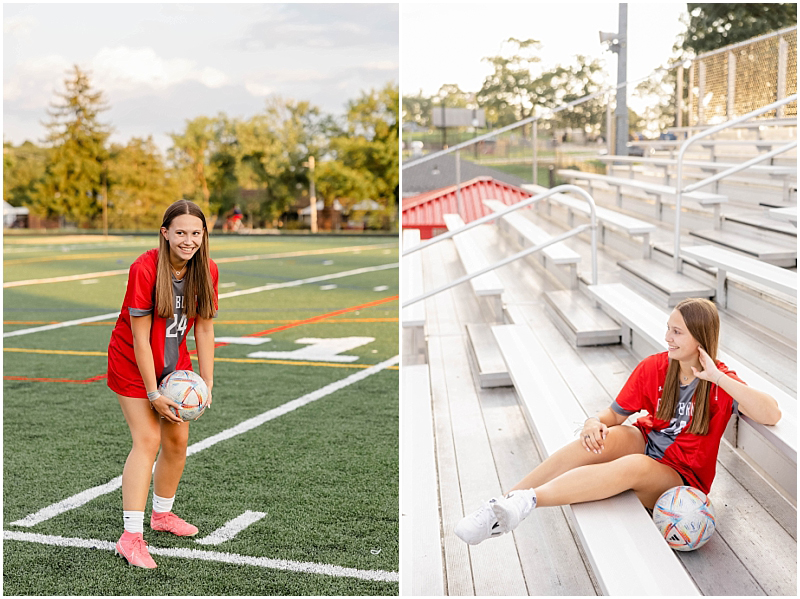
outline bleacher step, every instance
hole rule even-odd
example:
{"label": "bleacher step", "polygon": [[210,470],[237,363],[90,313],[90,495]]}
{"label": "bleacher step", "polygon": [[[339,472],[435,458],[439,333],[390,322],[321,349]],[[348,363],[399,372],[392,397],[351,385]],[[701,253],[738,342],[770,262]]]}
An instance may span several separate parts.
{"label": "bleacher step", "polygon": [[780,245],[761,239],[741,235],[743,234],[711,229],[690,231],[690,235],[725,248],[736,251],[774,265],[784,267],[796,267],[797,255],[796,247],[787,245]]}
{"label": "bleacher step", "polygon": [[635,260],[619,261],[618,265],[622,268],[623,279],[635,285],[638,289],[649,297],[669,307],[673,307],[682,300],[689,297],[701,297],[710,299],[715,296],[715,289],[699,282],[685,275],[675,272],[672,268],[664,266],[652,260],[639,259]]}
{"label": "bleacher step", "polygon": [[478,323],[466,325],[468,344],[473,361],[477,368],[478,378],[481,388],[487,388],[507,386],[511,386],[512,382],[506,365],[491,329],[491,324]]}
{"label": "bleacher step", "polygon": [[546,304],[555,324],[566,338],[570,340],[574,346],[590,346],[616,344],[620,342],[621,336],[621,327],[582,293],[576,290],[559,290],[545,293]]}

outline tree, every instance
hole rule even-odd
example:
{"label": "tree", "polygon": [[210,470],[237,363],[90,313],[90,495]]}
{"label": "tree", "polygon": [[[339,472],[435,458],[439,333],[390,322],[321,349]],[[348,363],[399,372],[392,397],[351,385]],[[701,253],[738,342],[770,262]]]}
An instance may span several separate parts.
{"label": "tree", "polygon": [[37,186],[43,183],[48,161],[48,149],[39,147],[28,140],[19,146],[15,147],[10,143],[4,143],[4,151],[3,192],[4,200],[13,206],[29,206],[33,204],[37,191]]}
{"label": "tree", "polygon": [[423,96],[421,89],[417,95],[404,95],[402,99],[403,123],[415,123],[421,127],[430,128],[432,125],[431,111],[434,103],[432,98]]}
{"label": "tree", "polygon": [[510,56],[485,57],[483,60],[492,64],[494,71],[485,80],[477,96],[478,104],[485,109],[488,122],[503,126],[532,116],[537,95],[532,86],[534,80],[530,67],[540,62],[540,58],[533,53],[541,48],[540,42],[532,39],[524,40],[510,38],[506,42],[515,48]]}
{"label": "tree", "polygon": [[180,199],[180,185],[174,174],[167,169],[161,156],[151,137],[146,139],[132,138],[126,145],[112,144],[108,166],[109,227],[113,228],[136,229],[158,227],[165,210],[171,203]]}
{"label": "tree", "polygon": [[[602,63],[596,59],[591,60],[584,55],[575,55],[575,64],[561,65],[543,73],[530,84],[530,88],[534,94],[536,103],[552,109],[562,106],[601,90],[607,83]],[[578,129],[588,132],[599,133],[605,119],[606,101],[605,97],[599,96],[556,114],[555,123],[558,127]]]}
{"label": "tree", "polygon": [[797,24],[797,4],[783,3],[723,3],[719,4],[713,3],[695,4],[687,3],[688,15],[684,20],[686,32],[681,35],[675,45],[675,50],[682,50],[685,54],[697,55],[732,44],[750,39],[759,35]]}
{"label": "tree", "polygon": [[331,159],[320,163],[315,178],[318,193],[329,206],[337,198],[346,210],[362,200],[370,199],[381,205],[390,221],[398,199],[399,163],[398,143],[399,125],[399,92],[397,84],[388,84],[383,89],[362,93],[361,97],[348,103],[347,121],[343,130],[330,141]]}
{"label": "tree", "polygon": [[199,205],[204,212],[208,213],[211,193],[209,189],[207,171],[213,143],[217,133],[215,119],[208,117],[202,116],[186,122],[186,128],[182,134],[169,134],[173,141],[173,146],[170,150],[170,158],[174,165],[181,171],[184,196]]}
{"label": "tree", "polygon": [[93,91],[88,74],[76,65],[65,81],[66,92],[55,92],[60,101],[52,103],[48,112],[52,120],[44,125],[48,131],[46,140],[51,149],[42,183],[37,185],[32,205],[34,211],[46,217],[62,216],[83,224],[91,224],[102,211],[100,200],[104,173],[108,152],[105,145],[110,132],[109,127],[98,122],[98,115],[107,108],[101,91]]}

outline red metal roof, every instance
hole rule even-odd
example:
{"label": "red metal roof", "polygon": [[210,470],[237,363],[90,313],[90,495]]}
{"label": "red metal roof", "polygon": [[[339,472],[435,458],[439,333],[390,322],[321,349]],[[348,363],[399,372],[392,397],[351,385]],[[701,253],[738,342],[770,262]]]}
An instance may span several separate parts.
{"label": "red metal roof", "polygon": [[[402,208],[402,228],[425,228],[446,229],[443,214],[459,213],[455,185],[403,199]],[[498,200],[509,206],[529,197],[532,195],[521,189],[488,177],[478,177],[461,184],[461,194],[463,210],[461,216],[466,224],[492,212],[483,205],[483,200],[490,199]]]}

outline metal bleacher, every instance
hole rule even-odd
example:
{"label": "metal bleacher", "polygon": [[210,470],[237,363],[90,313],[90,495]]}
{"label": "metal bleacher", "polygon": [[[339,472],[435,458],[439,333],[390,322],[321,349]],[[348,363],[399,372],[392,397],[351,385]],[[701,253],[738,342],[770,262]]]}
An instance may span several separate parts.
{"label": "metal bleacher", "polygon": [[[401,508],[410,521],[425,521],[427,537],[411,548],[407,566],[413,573],[401,587],[401,594],[450,595],[797,595],[797,415],[796,165],[765,164],[731,175],[700,191],[682,193],[680,230],[674,231],[677,164],[674,155],[681,142],[655,144],[646,158],[606,156],[609,169],[626,168],[625,177],[569,170],[558,173],[587,188],[596,205],[598,252],[593,257],[588,230],[496,269],[492,288],[499,292],[500,318],[488,311],[478,288],[464,283],[420,301],[426,311],[421,349],[403,344],[404,359],[415,366],[403,390],[404,410],[416,410],[401,425],[402,442],[414,448],[404,453],[403,476],[420,481]],[[575,435],[583,420],[609,406],[641,358],[664,350],[663,333],[671,307],[686,296],[711,298],[718,306],[721,321],[720,358],[750,384],[775,396],[782,410],[782,421],[771,427],[734,415],[723,439],[710,496],[717,513],[717,532],[703,549],[687,553],[669,551],[632,491],[601,501],[537,510],[511,534],[469,547],[452,534],[456,523],[486,500],[505,491]],[[428,292],[589,221],[589,210],[573,191],[565,191],[476,227],[461,241],[446,239],[403,258],[405,270],[416,255],[421,287],[414,295]],[[686,160],[681,189],[796,138],[796,119],[772,119],[769,128],[739,126],[747,144],[706,138]],[[495,213],[509,207],[498,199],[482,202]],[[448,230],[455,233],[463,220],[449,215]],[[679,268],[675,269],[675,234],[680,241]],[[530,194],[544,193],[546,187],[525,185]],[[736,159],[714,160],[733,152]]]}

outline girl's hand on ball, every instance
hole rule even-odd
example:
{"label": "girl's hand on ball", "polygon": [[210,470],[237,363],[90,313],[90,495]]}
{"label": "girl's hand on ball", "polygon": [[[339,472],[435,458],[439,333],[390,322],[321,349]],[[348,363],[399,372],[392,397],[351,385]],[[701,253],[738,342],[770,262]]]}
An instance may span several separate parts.
{"label": "girl's hand on ball", "polygon": [[169,408],[171,406],[178,410],[181,406],[162,395],[160,395],[158,399],[154,400],[151,404],[154,410],[163,418],[173,423],[179,424],[183,422],[181,418]]}

